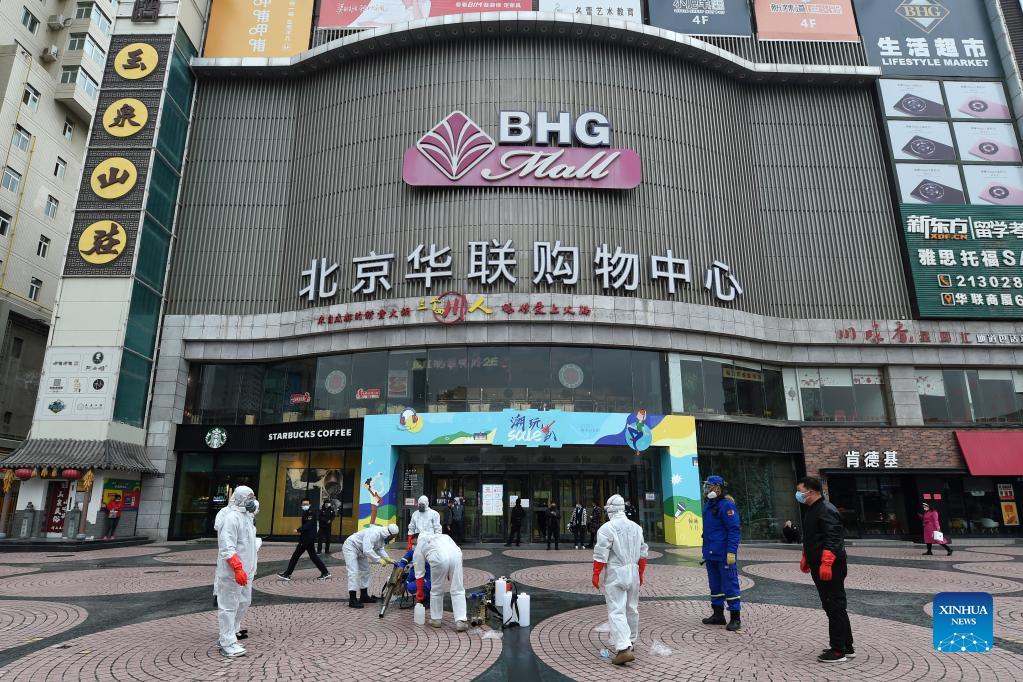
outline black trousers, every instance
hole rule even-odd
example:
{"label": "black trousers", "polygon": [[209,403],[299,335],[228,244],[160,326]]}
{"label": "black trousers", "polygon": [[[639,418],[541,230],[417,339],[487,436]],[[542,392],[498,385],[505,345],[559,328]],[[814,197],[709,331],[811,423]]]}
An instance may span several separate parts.
{"label": "black trousers", "polygon": [[590,541],[588,547],[591,548],[595,547],[596,540],[598,528],[592,528],[589,530],[590,536]]}
{"label": "black trousers", "polygon": [[552,539],[557,550],[558,546],[560,531],[558,524],[555,522],[547,524],[546,535],[547,546],[549,550],[552,541]]}
{"label": "black trousers", "polygon": [[572,528],[574,539],[574,545],[585,545],[585,526],[575,526]]}
{"label": "black trousers", "polygon": [[514,539],[516,546],[520,546],[521,540],[521,525],[512,525],[507,539],[507,544],[511,544]]}
{"label": "black trousers", "polygon": [[109,518],[108,516],[107,523],[107,529],[105,535],[110,537],[114,536],[120,517]]}
{"label": "black trousers", "polygon": [[314,542],[310,541],[308,542],[299,542],[289,562],[289,564],[285,572],[286,576],[292,574],[299,559],[303,553],[307,553],[314,564],[323,575],[329,572],[318,556],[314,546]]}
{"label": "black trousers", "polygon": [[328,529],[318,531],[316,547],[317,553],[330,553],[330,530]]}
{"label": "black trousers", "polygon": [[464,520],[453,520],[450,525],[452,538],[458,544],[462,544],[464,541]]}
{"label": "black trousers", "polygon": [[847,611],[847,600],[844,584],[847,573],[847,558],[843,556],[836,559],[832,567],[832,581],[821,581],[819,575],[820,566],[811,566],[811,574],[829,622],[829,645],[833,650],[843,651],[853,646],[853,637],[850,622]]}

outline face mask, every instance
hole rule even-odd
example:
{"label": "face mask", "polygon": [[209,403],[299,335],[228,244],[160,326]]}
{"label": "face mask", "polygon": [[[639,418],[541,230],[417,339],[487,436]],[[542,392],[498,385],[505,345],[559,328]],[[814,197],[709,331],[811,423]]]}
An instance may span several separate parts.
{"label": "face mask", "polygon": [[255,499],[250,499],[245,503],[244,507],[248,513],[254,513],[258,506]]}
{"label": "face mask", "polygon": [[420,504],[419,503],[418,508],[420,512],[425,512],[427,508],[427,505],[425,504]]}
{"label": "face mask", "polygon": [[310,509],[310,505],[305,505],[305,504],[301,506],[301,507],[303,511],[307,511]]}
{"label": "face mask", "polygon": [[715,491],[711,490],[711,491],[707,492],[706,496],[707,498],[712,500],[717,498],[719,494]]}
{"label": "face mask", "polygon": [[806,500],[806,493],[799,491],[795,491],[795,498],[799,504],[805,504]]}

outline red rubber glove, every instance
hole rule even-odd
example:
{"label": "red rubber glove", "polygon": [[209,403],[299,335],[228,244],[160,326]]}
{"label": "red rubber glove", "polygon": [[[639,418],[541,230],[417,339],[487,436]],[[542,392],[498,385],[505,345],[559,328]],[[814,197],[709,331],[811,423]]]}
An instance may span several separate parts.
{"label": "red rubber glove", "polygon": [[235,554],[227,560],[228,565],[234,570],[236,583],[244,587],[248,582],[248,577],[243,568],[241,559]]}
{"label": "red rubber glove", "polygon": [[800,568],[801,572],[806,573],[810,573],[810,568],[808,563],[806,559],[805,552],[801,556],[800,564]]}
{"label": "red rubber glove", "polygon": [[646,568],[647,562],[646,558],[640,558],[638,562],[639,572],[639,578],[640,586],[643,586],[644,574]]}
{"label": "red rubber glove", "polygon": [[832,566],[837,557],[829,550],[824,550],[822,554],[822,559],[819,574],[820,580],[826,582],[832,580]]}
{"label": "red rubber glove", "polygon": [[416,599],[417,603],[421,603],[425,601],[424,582],[425,578],[416,578]]}
{"label": "red rubber glove", "polygon": [[407,540],[407,549],[410,550],[413,548],[413,544],[415,536],[411,535],[410,535]]}
{"label": "red rubber glove", "polygon": [[601,572],[604,568],[606,564],[598,561],[594,561],[593,566],[592,583],[595,589],[599,590],[599,581]]}

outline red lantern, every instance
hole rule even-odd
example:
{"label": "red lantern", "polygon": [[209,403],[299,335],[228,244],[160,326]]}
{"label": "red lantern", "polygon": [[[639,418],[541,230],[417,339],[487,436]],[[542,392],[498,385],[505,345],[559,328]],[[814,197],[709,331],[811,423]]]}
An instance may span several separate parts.
{"label": "red lantern", "polygon": [[32,475],[32,470],[27,468],[20,468],[15,470],[15,476],[20,480],[24,481],[29,479]]}
{"label": "red lantern", "polygon": [[72,480],[78,480],[81,476],[81,472],[76,469],[64,469],[61,473],[61,478]]}

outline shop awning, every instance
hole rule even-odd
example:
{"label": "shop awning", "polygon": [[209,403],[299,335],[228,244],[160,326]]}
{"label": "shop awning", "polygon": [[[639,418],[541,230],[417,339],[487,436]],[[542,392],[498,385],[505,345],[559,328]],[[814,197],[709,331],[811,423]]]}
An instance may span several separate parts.
{"label": "shop awning", "polygon": [[971,476],[1023,476],[1023,431],[998,431],[956,431],[955,434],[968,466]]}
{"label": "shop awning", "polygon": [[146,454],[144,446],[111,440],[35,439],[28,439],[22,446],[0,461],[0,465],[7,467],[22,467],[93,468],[97,470],[119,470],[146,473],[159,473]]}

